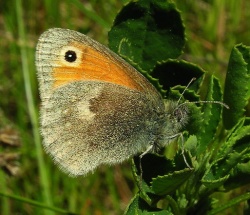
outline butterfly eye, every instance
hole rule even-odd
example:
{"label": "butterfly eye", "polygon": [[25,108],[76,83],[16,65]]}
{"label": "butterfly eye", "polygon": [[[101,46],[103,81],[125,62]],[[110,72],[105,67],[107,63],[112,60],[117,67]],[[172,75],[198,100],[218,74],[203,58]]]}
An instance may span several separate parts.
{"label": "butterfly eye", "polygon": [[75,51],[69,50],[66,52],[65,51],[65,56],[64,57],[66,61],[72,63],[70,62],[75,62],[77,58],[77,55]]}
{"label": "butterfly eye", "polygon": [[177,121],[178,122],[180,122],[182,119],[182,113],[180,109],[176,109],[173,114],[175,118]]}
{"label": "butterfly eye", "polygon": [[177,122],[182,123],[180,122],[185,122],[187,119],[188,114],[188,110],[187,106],[183,105],[184,106],[179,106],[179,107],[175,109],[173,114],[175,118],[177,121]]}

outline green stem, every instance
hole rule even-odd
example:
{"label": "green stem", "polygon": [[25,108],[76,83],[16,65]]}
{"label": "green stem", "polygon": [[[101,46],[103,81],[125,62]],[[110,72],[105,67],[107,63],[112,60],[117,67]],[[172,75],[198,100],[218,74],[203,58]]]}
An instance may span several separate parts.
{"label": "green stem", "polygon": [[[20,44],[21,59],[21,63],[24,81],[26,97],[27,101],[29,115],[32,126],[32,131],[37,155],[39,170],[39,174],[41,178],[42,193],[44,202],[49,206],[53,205],[51,196],[49,179],[48,174],[46,170],[41,143],[41,140],[38,125],[38,118],[32,91],[30,73],[31,72],[29,68],[28,61],[28,52],[26,44],[27,39],[24,24],[23,19],[22,0],[16,0],[16,9],[18,29],[19,39]],[[45,214],[53,215],[54,213],[50,212]]]}

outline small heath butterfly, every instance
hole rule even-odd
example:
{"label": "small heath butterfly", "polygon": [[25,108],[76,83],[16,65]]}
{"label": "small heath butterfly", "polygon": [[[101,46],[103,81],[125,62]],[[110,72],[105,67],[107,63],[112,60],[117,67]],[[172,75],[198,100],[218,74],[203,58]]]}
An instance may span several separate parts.
{"label": "small heath butterfly", "polygon": [[41,131],[43,138],[43,144],[47,153],[51,155],[56,164],[65,172],[72,176],[85,175],[94,170],[101,164],[114,164],[122,162],[139,153],[148,152],[167,145],[172,139],[178,136],[181,129],[188,121],[188,109],[185,103],[180,105],[177,101],[166,101],[146,78],[116,54],[101,44],[78,32],[65,29],[53,28],[45,32],[40,36],[36,51],[36,62],[41,100]]}

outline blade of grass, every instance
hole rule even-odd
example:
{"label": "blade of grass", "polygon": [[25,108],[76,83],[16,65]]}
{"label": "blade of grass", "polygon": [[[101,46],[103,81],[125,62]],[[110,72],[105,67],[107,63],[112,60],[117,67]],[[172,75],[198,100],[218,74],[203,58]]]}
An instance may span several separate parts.
{"label": "blade of grass", "polygon": [[[28,61],[28,52],[27,47],[24,42],[28,40],[27,39],[24,25],[23,18],[22,1],[20,0],[16,2],[16,11],[18,27],[19,41],[21,45],[20,48],[22,69],[24,81],[26,97],[27,101],[29,115],[32,126],[32,131],[34,139],[36,150],[38,162],[40,179],[41,179],[41,183],[43,198],[44,202],[49,206],[53,206],[52,199],[50,190],[50,186],[48,174],[46,170],[45,164],[42,152],[41,141],[40,135],[38,127],[38,119],[37,112],[35,107],[31,84],[30,71]],[[52,212],[48,212],[47,210],[46,214],[53,215],[55,214]]]}
{"label": "blade of grass", "polygon": [[232,199],[226,203],[221,205],[222,206],[219,206],[209,212],[208,215],[221,214],[221,212],[229,208],[230,208],[235,205],[240,203],[241,202],[245,201],[250,199],[250,192],[248,192],[244,194],[239,196]]}
{"label": "blade of grass", "polygon": [[[77,213],[72,213],[68,211],[64,210],[60,208],[49,206],[44,204],[37,201],[36,201],[26,198],[11,194],[4,193],[0,192],[0,196],[6,197],[29,204],[37,207],[41,207],[41,208],[56,212],[57,213],[64,214],[68,214],[72,215]],[[47,213],[45,214],[48,214],[48,211],[46,211]]]}
{"label": "blade of grass", "polygon": [[82,11],[89,19],[91,19],[102,26],[102,27],[107,28],[111,27],[110,26],[109,23],[107,23],[104,19],[97,15],[97,13],[86,8],[83,3],[77,0],[72,0],[71,3],[78,7],[78,9]]}
{"label": "blade of grass", "polygon": [[[2,215],[6,215],[10,214],[10,203],[8,199],[4,198],[2,198],[0,202],[1,202],[2,207],[1,209],[1,213]],[[0,171],[0,190],[4,192],[6,192],[7,188],[6,179],[5,175],[3,171]]]}

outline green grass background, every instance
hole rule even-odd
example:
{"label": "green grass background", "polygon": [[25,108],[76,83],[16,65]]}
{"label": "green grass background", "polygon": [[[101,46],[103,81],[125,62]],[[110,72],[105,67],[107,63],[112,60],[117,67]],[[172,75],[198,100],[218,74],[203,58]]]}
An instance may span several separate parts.
{"label": "green grass background", "polygon": [[[0,214],[59,214],[58,209],[48,210],[45,206],[56,207],[68,211],[84,214],[122,214],[133,195],[137,190],[133,181],[129,162],[111,167],[101,167],[96,172],[85,177],[71,178],[60,171],[42,149],[38,123],[39,97],[34,59],[35,48],[39,35],[45,30],[51,27],[60,27],[73,29],[86,34],[102,43],[107,44],[107,34],[117,13],[127,1],[109,0],[60,0],[44,0],[40,1],[26,0],[0,0],[0,136],[0,160],[2,155],[11,153],[20,155],[19,159],[5,161],[4,165],[0,161],[0,208]],[[175,0],[182,13],[183,20],[186,26],[187,43],[182,58],[197,64],[209,72],[216,74],[223,82],[231,49],[236,44],[241,42],[250,46],[250,0],[198,0],[194,1],[186,0]],[[6,135],[12,137],[12,132],[17,132],[20,139],[20,147],[11,147],[2,143]],[[12,169],[18,165],[19,173],[15,175],[6,174],[6,166]],[[222,198],[230,198],[229,194]],[[10,196],[3,196],[3,192]],[[36,202],[27,202],[32,200]]]}

